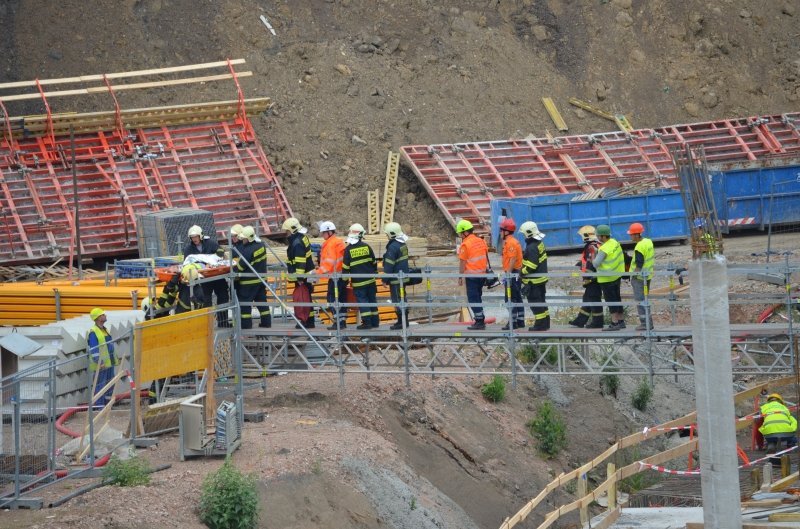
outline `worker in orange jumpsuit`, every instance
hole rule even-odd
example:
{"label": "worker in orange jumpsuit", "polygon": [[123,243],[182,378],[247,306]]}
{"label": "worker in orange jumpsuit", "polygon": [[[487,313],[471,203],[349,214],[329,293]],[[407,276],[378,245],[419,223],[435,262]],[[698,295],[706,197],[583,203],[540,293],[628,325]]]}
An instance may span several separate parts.
{"label": "worker in orange jumpsuit", "polygon": [[[515,305],[511,310],[510,321],[501,329],[506,330],[525,327],[524,308],[521,292],[521,286],[520,271],[522,266],[523,256],[521,244],[514,235],[516,228],[515,220],[506,217],[500,224],[500,234],[503,240],[502,259],[503,271],[508,275],[503,279],[505,290],[505,303],[511,302]],[[510,273],[514,277],[507,277]]]}
{"label": "worker in orange jumpsuit", "polygon": [[[344,241],[335,235],[336,227],[332,221],[325,221],[319,224],[320,233],[324,240],[321,248],[319,265],[312,273],[317,274],[321,278],[328,278],[327,300],[329,307],[333,307],[333,323],[327,330],[335,330],[339,328],[346,328],[347,308],[342,305],[346,302],[346,280],[340,277],[334,280],[332,274],[342,274],[343,257],[346,245]],[[338,299],[339,305],[338,310],[334,304]]]}
{"label": "worker in orange jumpsuit", "polygon": [[485,283],[485,275],[489,266],[488,255],[488,249],[484,240],[478,237],[473,233],[474,227],[470,221],[463,219],[456,224],[456,232],[462,239],[458,252],[459,260],[459,273],[467,278],[459,277],[459,285],[466,284],[467,299],[475,320],[467,329],[472,330],[482,330],[486,328],[484,311],[482,305],[482,290]]}

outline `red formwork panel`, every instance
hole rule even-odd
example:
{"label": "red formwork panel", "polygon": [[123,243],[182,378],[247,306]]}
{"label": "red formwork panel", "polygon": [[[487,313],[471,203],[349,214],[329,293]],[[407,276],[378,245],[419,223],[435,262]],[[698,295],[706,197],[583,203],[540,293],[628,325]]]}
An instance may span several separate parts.
{"label": "red formwork panel", "polygon": [[460,218],[469,219],[481,233],[489,229],[490,201],[495,198],[516,198],[548,194],[586,192],[601,188],[614,188],[646,182],[648,186],[674,188],[678,184],[672,159],[672,152],[687,145],[694,148],[703,147],[708,163],[755,162],[777,156],[800,152],[800,112],[781,115],[743,118],[639,130],[564,137],[552,139],[543,138],[400,147],[404,158],[452,226]]}
{"label": "red formwork panel", "polygon": [[[124,138],[114,131],[75,135],[74,139],[81,246],[83,257],[102,257],[128,253],[136,249],[136,214],[173,207],[193,207],[211,211],[220,234],[234,223],[253,224],[263,235],[282,234],[281,223],[292,212],[280,185],[248,122],[238,117],[229,121],[127,130]],[[78,252],[73,243],[75,230],[71,139],[64,136],[27,138],[8,142],[8,134],[0,147],[0,265],[49,262]]]}

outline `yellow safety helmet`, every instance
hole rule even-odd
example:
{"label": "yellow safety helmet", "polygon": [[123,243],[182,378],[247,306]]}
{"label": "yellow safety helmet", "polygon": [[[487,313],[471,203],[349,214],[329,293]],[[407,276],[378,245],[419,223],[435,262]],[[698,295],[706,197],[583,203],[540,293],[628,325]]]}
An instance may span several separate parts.
{"label": "yellow safety helmet", "polygon": [[239,238],[247,240],[251,242],[255,240],[256,236],[255,229],[251,226],[246,226],[240,231]]}
{"label": "yellow safety helmet", "polygon": [[97,319],[99,317],[105,314],[105,311],[101,308],[95,307],[97,308],[93,308],[90,312],[90,317],[93,321]]}
{"label": "yellow safety helmet", "polygon": [[182,267],[181,276],[183,280],[187,282],[197,280],[199,276],[198,270],[196,265],[192,264],[188,264]]}
{"label": "yellow safety helmet", "polygon": [[290,217],[283,222],[282,227],[283,230],[288,231],[293,234],[298,232],[302,227],[298,219],[293,217]]}
{"label": "yellow safety helmet", "polygon": [[359,223],[354,223],[349,227],[348,234],[351,237],[361,237],[365,234],[365,230],[363,226]]}
{"label": "yellow safety helmet", "polygon": [[388,222],[384,227],[384,233],[391,238],[395,238],[395,237],[403,235],[402,229],[400,224],[396,222]]}
{"label": "yellow safety helmet", "polygon": [[768,396],[767,401],[771,401],[775,400],[780,401],[781,404],[785,404],[783,399],[781,395],[777,393],[773,393]]}
{"label": "yellow safety helmet", "polygon": [[456,227],[456,233],[459,234],[474,229],[473,225],[470,221],[465,219],[462,219],[457,222]]}
{"label": "yellow safety helmet", "polygon": [[194,236],[198,236],[202,237],[202,228],[198,225],[194,225],[189,228],[188,233],[188,237],[190,238]]}
{"label": "yellow safety helmet", "polygon": [[577,233],[581,236],[584,242],[587,242],[596,239],[596,234],[595,227],[591,225],[585,225],[580,228]]}

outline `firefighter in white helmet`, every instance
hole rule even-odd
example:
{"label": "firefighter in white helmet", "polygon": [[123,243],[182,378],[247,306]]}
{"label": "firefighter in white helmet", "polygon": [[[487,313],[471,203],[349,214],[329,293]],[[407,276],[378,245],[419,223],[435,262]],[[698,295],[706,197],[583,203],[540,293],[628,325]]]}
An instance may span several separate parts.
{"label": "firefighter in white helmet", "polygon": [[[405,274],[409,273],[407,237],[403,232],[399,223],[389,222],[384,227],[384,232],[389,238],[383,258],[383,268],[384,274],[397,274],[401,272]],[[405,287],[400,281],[398,277],[383,277],[382,282],[390,286],[390,298],[394,306],[398,321],[390,326],[390,330],[399,330],[403,328],[403,322],[408,322],[408,308],[401,309],[400,304],[406,301]]]}
{"label": "firefighter in white helmet", "polygon": [[[190,241],[183,250],[184,258],[190,255],[205,254],[214,254],[220,257],[224,256],[224,251],[219,245],[215,239],[203,234],[202,228],[198,225],[194,225],[189,228],[188,233]],[[205,303],[210,306],[213,300],[213,295],[216,295],[216,304],[219,305],[227,304],[230,300],[230,296],[228,288],[228,283],[224,278],[212,281],[203,283],[201,287],[204,293]],[[217,311],[217,322],[220,327],[230,327],[227,310]]]}
{"label": "firefighter in white helmet", "polygon": [[[299,297],[310,300],[313,293],[313,284],[308,281],[307,275],[313,271],[314,267],[311,244],[307,235],[307,229],[303,227],[297,218],[292,217],[285,220],[282,227],[288,233],[287,259],[286,263],[290,280],[295,282],[294,288],[307,290],[306,294],[298,292]],[[310,306],[294,306],[294,316],[299,322],[296,327],[303,326],[307,328],[315,328],[315,314]]]}
{"label": "firefighter in white helmet", "polygon": [[361,324],[356,327],[360,330],[366,330],[379,327],[379,319],[377,301],[377,286],[375,277],[377,273],[377,261],[371,247],[362,240],[366,232],[360,223],[353,223],[348,230],[347,246],[343,256],[343,273],[357,275],[361,277],[351,277],[350,281],[353,288],[361,319]]}
{"label": "firefighter in white helmet", "polygon": [[242,277],[237,277],[236,292],[241,308],[241,329],[252,329],[252,306],[257,306],[260,316],[259,328],[271,328],[271,309],[266,303],[266,287],[263,281],[263,276],[267,271],[266,252],[266,247],[256,236],[255,229],[251,226],[246,226],[239,232],[240,244],[239,251],[241,255],[233,269]]}
{"label": "firefighter in white helmet", "polygon": [[[575,318],[568,322],[570,326],[600,329],[604,326],[602,302],[602,292],[596,276],[584,275],[582,281],[584,292],[582,298],[583,305]],[[584,274],[591,274],[597,272],[592,263],[597,254],[599,246],[594,226],[584,225],[577,232],[584,244],[580,259],[576,264]]]}
{"label": "firefighter in white helmet", "polygon": [[519,231],[525,238],[526,246],[523,253],[523,263],[521,271],[523,290],[527,292],[526,298],[534,315],[534,325],[529,327],[528,331],[547,331],[550,327],[550,319],[549,310],[546,304],[546,284],[548,279],[546,275],[548,268],[548,258],[543,240],[545,236],[538,228],[537,224],[531,220],[522,224]]}

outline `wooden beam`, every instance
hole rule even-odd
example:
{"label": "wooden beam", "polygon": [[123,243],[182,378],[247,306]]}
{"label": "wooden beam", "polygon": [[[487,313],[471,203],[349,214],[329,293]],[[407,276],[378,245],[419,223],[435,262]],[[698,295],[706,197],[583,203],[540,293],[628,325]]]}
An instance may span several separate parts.
{"label": "wooden beam", "polygon": [[[157,75],[162,74],[224,67],[228,66],[228,61],[213,62],[145,70],[122,72],[103,74],[96,74],[74,77],[64,78],[46,79],[37,81],[41,85],[49,85],[64,84],[93,81],[103,81],[104,77],[109,80],[141,76]],[[0,89],[16,88],[23,87],[32,87],[36,86],[36,81],[17,81],[19,82],[0,83]],[[246,59],[231,59],[230,64],[235,65],[244,64]]]}
{"label": "wooden beam", "polygon": [[768,518],[770,522],[800,522],[800,513],[796,512],[794,513],[790,513],[774,513],[770,514]]}
{"label": "wooden beam", "polygon": [[[234,78],[232,74],[221,74],[217,75],[190,78],[186,78],[148,82],[117,85],[112,85],[111,88],[116,92],[126,90],[145,88],[151,88],[222,80]],[[48,92],[43,93],[46,98],[76,95],[86,95],[100,93],[107,93],[109,89],[106,85],[86,88]],[[1,96],[0,101],[7,102],[27,100],[41,99],[41,95],[37,93],[30,94],[20,94],[8,96]],[[237,78],[252,76],[252,71],[237,72]]]}
{"label": "wooden beam", "polygon": [[794,472],[794,473],[773,483],[770,488],[770,492],[780,492],[784,491],[792,486],[796,482],[800,476],[799,472]]}

